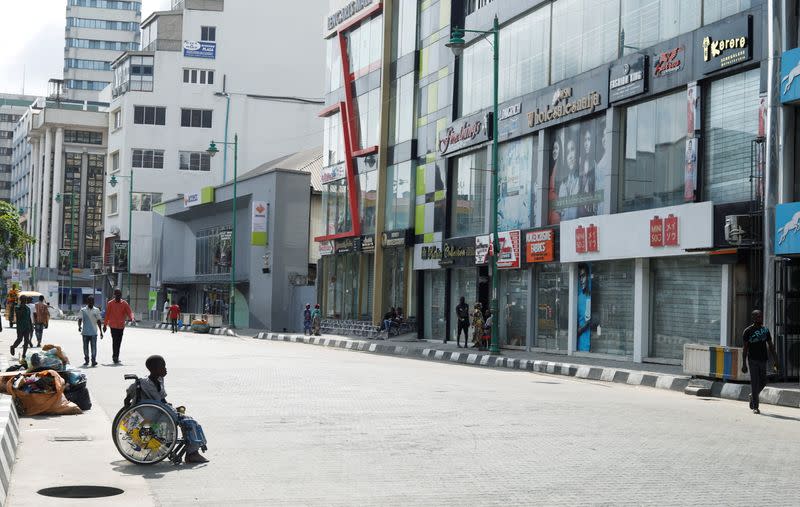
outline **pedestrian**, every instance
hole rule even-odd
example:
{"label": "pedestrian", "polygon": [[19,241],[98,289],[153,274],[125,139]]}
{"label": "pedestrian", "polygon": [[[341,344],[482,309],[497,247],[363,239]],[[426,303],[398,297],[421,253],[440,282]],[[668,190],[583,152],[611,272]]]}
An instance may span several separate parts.
{"label": "pedestrian", "polygon": [[313,310],[311,315],[312,319],[312,333],[316,336],[320,336],[321,322],[321,317],[322,317],[319,304],[315,304],[314,310]]}
{"label": "pedestrian", "polygon": [[164,303],[163,308],[163,318],[165,323],[169,323],[169,310],[171,306],[170,300],[167,298]]}
{"label": "pedestrian", "polygon": [[171,327],[171,331],[173,334],[178,332],[178,320],[180,316],[181,312],[181,308],[177,303],[173,303],[168,309],[168,316],[170,323]]}
{"label": "pedestrian", "polygon": [[16,314],[16,309],[19,298],[19,291],[16,283],[12,284],[12,288],[8,291],[6,299],[6,317],[9,322],[9,327],[14,327],[15,320]]}
{"label": "pedestrian", "polygon": [[459,303],[456,307],[457,327],[458,325],[457,338],[457,345],[460,349],[460,338],[462,330],[464,334],[464,348],[468,348],[468,339],[470,322],[469,321],[469,307],[465,301],[465,297],[460,297]]}
{"label": "pedestrian", "polygon": [[493,322],[493,315],[491,309],[487,309],[486,314],[483,330],[481,345],[481,349],[487,349],[489,344],[491,340],[491,335]]}
{"label": "pedestrian", "polygon": [[751,314],[753,323],[744,330],[743,337],[742,372],[747,373],[749,367],[751,387],[750,408],[755,414],[760,414],[759,405],[759,396],[767,382],[767,360],[772,359],[774,371],[778,371],[777,357],[769,330],[763,324],[763,316],[761,311],[755,309]]}
{"label": "pedestrian", "polygon": [[477,302],[476,301],[472,315],[473,337],[472,341],[473,345],[473,348],[479,348],[481,343],[483,332],[484,319],[483,314],[481,307],[481,303]]}
{"label": "pedestrian", "polygon": [[122,299],[122,294],[120,289],[115,289],[113,299],[109,300],[106,307],[105,318],[103,324],[103,333],[109,327],[111,328],[112,344],[112,360],[115,365],[120,364],[119,355],[126,319],[134,324],[135,320],[128,302]]}
{"label": "pedestrian", "polygon": [[80,316],[78,320],[78,330],[82,336],[84,359],[83,367],[89,367],[89,350],[91,346],[91,366],[97,366],[96,355],[97,357],[97,337],[99,333],[101,341],[103,338],[103,333],[100,329],[102,324],[102,316],[100,310],[94,306],[95,298],[91,295],[87,297],[87,303],[81,310]]}
{"label": "pedestrian", "polygon": [[35,305],[34,316],[34,326],[37,343],[37,347],[41,347],[43,336],[43,330],[49,327],[49,309],[45,301],[44,295],[39,295],[38,301]]}
{"label": "pedestrian", "polygon": [[34,347],[33,343],[34,331],[36,327],[35,309],[35,305],[33,302],[33,298],[29,296],[26,296],[26,303],[25,303],[29,310],[31,323],[31,334],[30,339],[31,347]]}
{"label": "pedestrian", "polygon": [[310,335],[312,331],[312,313],[310,304],[306,304],[303,314],[303,321],[304,335]]}
{"label": "pedestrian", "polygon": [[17,339],[10,347],[11,356],[14,356],[16,347],[21,343],[23,344],[23,350],[22,357],[26,358],[27,349],[32,346],[30,341],[33,328],[29,309],[26,303],[26,297],[22,296],[18,298],[18,303],[14,309],[14,313],[17,326]]}
{"label": "pedestrian", "polygon": [[388,334],[389,330],[390,332],[391,325],[394,320],[396,316],[396,311],[394,307],[390,307],[389,311],[386,312],[383,317],[383,321],[381,330],[386,330]]}

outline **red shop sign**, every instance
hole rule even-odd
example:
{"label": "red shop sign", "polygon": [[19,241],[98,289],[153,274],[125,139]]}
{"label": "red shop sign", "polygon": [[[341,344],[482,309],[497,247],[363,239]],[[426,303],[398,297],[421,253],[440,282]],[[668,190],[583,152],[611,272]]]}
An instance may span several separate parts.
{"label": "red shop sign", "polygon": [[598,239],[598,229],[594,224],[590,224],[587,229],[587,252],[598,252],[599,248]]}
{"label": "red shop sign", "polygon": [[586,230],[584,227],[579,225],[576,229],[575,234],[575,245],[576,253],[586,253],[587,249],[587,245]]}
{"label": "red shop sign", "polygon": [[664,221],[658,216],[656,216],[650,220],[650,247],[660,247],[664,245]]}
{"label": "red shop sign", "polygon": [[664,246],[678,246],[678,218],[670,213],[667,218],[664,219]]}

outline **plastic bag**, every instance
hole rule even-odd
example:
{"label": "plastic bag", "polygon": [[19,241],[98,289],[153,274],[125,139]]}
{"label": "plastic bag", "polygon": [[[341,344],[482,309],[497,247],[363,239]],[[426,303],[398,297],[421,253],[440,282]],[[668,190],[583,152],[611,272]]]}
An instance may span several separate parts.
{"label": "plastic bag", "polygon": [[65,365],[69,364],[69,360],[67,356],[63,352],[61,347],[57,345],[45,344],[42,348],[42,352],[46,352],[49,354],[53,354],[61,360]]}
{"label": "plastic bag", "polygon": [[179,327],[183,327],[183,323],[182,319],[178,319],[177,322],[177,326]]}
{"label": "plastic bag", "polygon": [[[81,409],[76,405],[68,401],[64,396],[64,381],[56,371],[46,370],[32,375],[19,375],[9,380],[6,385],[7,392],[11,394],[21,409],[22,414],[28,416],[47,414],[62,415],[81,414]],[[28,392],[32,379],[48,380],[40,384],[51,386],[52,392]]]}
{"label": "plastic bag", "polygon": [[64,364],[60,358],[53,352],[49,351],[45,352],[29,351],[25,359],[27,366],[27,371],[30,372],[46,370],[62,371],[64,368]]}

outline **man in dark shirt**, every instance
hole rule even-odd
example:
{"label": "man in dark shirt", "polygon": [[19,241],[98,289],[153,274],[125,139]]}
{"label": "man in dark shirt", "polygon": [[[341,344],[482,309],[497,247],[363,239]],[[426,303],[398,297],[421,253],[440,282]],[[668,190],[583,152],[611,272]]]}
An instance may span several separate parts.
{"label": "man in dark shirt", "polygon": [[769,330],[763,326],[763,317],[761,311],[755,309],[752,313],[752,324],[743,331],[743,340],[742,371],[747,374],[749,365],[751,384],[751,393],[750,407],[755,414],[760,414],[759,405],[759,396],[767,381],[767,359],[772,359],[775,371],[777,371],[777,358]]}
{"label": "man in dark shirt", "polygon": [[461,296],[459,303],[456,307],[457,325],[457,345],[460,349],[460,338],[462,330],[463,330],[465,338],[465,343],[464,347],[468,348],[468,342],[467,344],[470,323],[469,306],[465,302],[465,298]]}

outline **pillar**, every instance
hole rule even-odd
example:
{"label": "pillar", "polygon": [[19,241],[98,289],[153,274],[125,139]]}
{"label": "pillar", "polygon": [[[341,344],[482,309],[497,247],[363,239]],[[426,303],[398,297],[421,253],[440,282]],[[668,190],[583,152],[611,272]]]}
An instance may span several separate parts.
{"label": "pillar", "polygon": [[[39,187],[40,176],[38,174],[41,163],[39,159],[39,145],[38,140],[31,140],[31,155],[30,184],[28,190],[27,210],[28,218],[28,234],[36,238],[36,218],[39,214],[38,210],[33,210],[39,205],[39,199],[36,191]],[[33,269],[35,266],[36,250],[39,246],[35,243],[29,250],[29,257],[27,265]]]}
{"label": "pillar", "polygon": [[734,265],[730,264],[725,264],[721,266],[721,297],[720,320],[720,340],[719,344],[722,346],[732,346],[734,343],[734,333],[732,316],[734,292],[734,282],[733,277]]}
{"label": "pillar", "polygon": [[37,239],[40,243],[39,255],[40,260],[39,264],[44,267],[49,266],[48,255],[50,251],[49,246],[50,241],[49,236],[49,220],[53,195],[51,185],[52,155],[53,133],[52,129],[48,128],[45,131],[43,167],[42,174],[44,184],[41,201],[42,214],[39,237]]}
{"label": "pillar", "polygon": [[63,150],[64,130],[62,126],[56,129],[55,139],[53,173],[53,184],[50,198],[52,210],[51,214],[52,218],[50,224],[50,249],[49,266],[56,269],[58,265],[58,250],[62,242],[62,237],[61,233],[63,225],[63,215],[62,211],[65,201],[63,195],[61,203],[55,202],[55,197],[59,194],[63,193],[64,169],[63,158]]}
{"label": "pillar", "polygon": [[578,316],[577,312],[578,302],[578,263],[569,263],[569,290],[568,325],[568,338],[567,351],[568,355],[573,355],[577,347],[577,326]]}
{"label": "pillar", "polygon": [[641,363],[643,359],[649,357],[650,321],[650,272],[649,259],[645,258],[636,258],[635,264],[634,305],[634,327],[633,358],[634,362]]}

